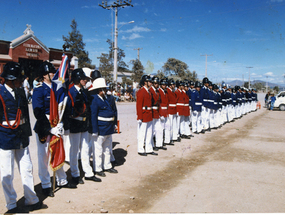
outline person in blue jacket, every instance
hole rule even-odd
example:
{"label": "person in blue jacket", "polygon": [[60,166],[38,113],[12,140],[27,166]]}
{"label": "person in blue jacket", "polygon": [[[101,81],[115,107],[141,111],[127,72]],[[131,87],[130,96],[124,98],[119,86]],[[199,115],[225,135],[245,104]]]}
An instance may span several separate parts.
{"label": "person in blue jacket", "polygon": [[204,133],[202,121],[201,115],[203,98],[201,97],[200,92],[202,85],[203,84],[197,81],[195,83],[195,90],[194,88],[191,94],[191,99],[192,117],[192,132],[196,134],[203,133]]}
{"label": "person in blue jacket", "polygon": [[84,182],[80,176],[80,172],[78,163],[79,155],[79,150],[81,153],[81,161],[82,167],[84,174],[86,180],[97,182],[101,182],[100,178],[95,177],[92,166],[90,164],[90,150],[94,149],[90,141],[89,131],[91,122],[90,121],[90,97],[88,92],[85,88],[86,84],[89,79],[85,74],[82,68],[78,68],[73,71],[72,70],[71,79],[75,85],[69,89],[68,105],[69,109],[69,121],[70,135],[69,133],[70,141],[70,165],[72,180],[77,184],[84,184]]}
{"label": "person in blue jacket", "polygon": [[92,101],[90,106],[91,112],[91,122],[92,130],[91,128],[92,137],[91,142],[95,145],[93,154],[95,154],[95,159],[93,159],[94,166],[96,174],[102,177],[106,177],[104,171],[111,173],[119,173],[116,169],[112,168],[111,161],[112,138],[112,134],[114,133],[116,122],[115,123],[116,114],[107,100],[105,93],[107,86],[104,78],[97,78],[93,83],[91,88],[89,89]]}
{"label": "person in blue jacket", "polygon": [[13,187],[14,171],[14,159],[16,162],[22,179],[25,201],[25,203],[30,211],[37,210],[42,208],[42,203],[37,196],[34,190],[33,173],[33,167],[29,151],[29,138],[32,134],[30,123],[27,98],[26,99],[24,90],[20,88],[23,80],[23,72],[19,63],[13,62],[8,62],[4,67],[3,73],[1,75],[5,80],[4,85],[0,86],[0,121],[1,119],[0,128],[0,169],[2,186],[6,201],[6,206],[8,210],[6,213],[19,213],[23,212],[17,206],[17,194]]}
{"label": "person in blue jacket", "polygon": [[[59,136],[63,135],[63,122],[59,123],[56,127],[52,128],[49,121],[50,109],[50,99],[51,85],[51,81],[56,71],[55,67],[50,62],[44,61],[39,67],[38,71],[40,76],[44,81],[34,89],[32,102],[33,110],[36,120],[37,120],[34,128],[36,135],[37,148],[38,156],[38,172],[41,183],[43,193],[47,196],[54,197],[54,194],[51,187],[51,183],[49,171],[48,169],[49,165],[49,146],[51,135]],[[68,183],[66,174],[64,171],[63,166],[56,171],[56,178],[58,187],[71,188],[76,188],[76,186],[72,184]]]}

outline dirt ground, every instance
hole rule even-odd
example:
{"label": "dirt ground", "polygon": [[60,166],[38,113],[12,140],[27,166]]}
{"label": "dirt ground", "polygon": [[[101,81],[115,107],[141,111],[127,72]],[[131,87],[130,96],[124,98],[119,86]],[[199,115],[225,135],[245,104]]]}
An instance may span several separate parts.
{"label": "dirt ground", "polygon": [[[37,172],[37,149],[34,134],[31,139],[30,150],[34,168],[35,189],[39,197],[44,201],[45,208],[31,213],[98,213],[102,212],[117,213],[193,213],[200,212],[221,213],[226,212],[230,213],[239,212],[243,213],[252,212],[285,212],[285,177],[285,132],[283,132],[285,124],[285,112],[275,111],[269,111],[264,108],[246,115],[232,123],[228,123],[220,129],[197,135],[190,140],[183,140],[173,146],[168,146],[168,151],[159,151],[157,156],[140,157],[137,152],[135,103],[117,103],[119,115],[121,133],[113,135],[114,154],[119,165],[115,167],[119,172],[118,174],[109,174],[99,183],[87,181],[76,189],[64,189],[56,190],[54,198],[45,198],[41,193],[40,182]],[[18,170],[15,169],[14,186],[18,194],[18,204],[21,208],[24,203],[22,186]],[[3,191],[1,186],[0,191],[0,214],[6,211]],[[67,163],[64,168],[70,178],[69,166]],[[260,101],[263,105],[264,94],[259,94]],[[34,125],[34,119],[31,113],[32,125]]]}

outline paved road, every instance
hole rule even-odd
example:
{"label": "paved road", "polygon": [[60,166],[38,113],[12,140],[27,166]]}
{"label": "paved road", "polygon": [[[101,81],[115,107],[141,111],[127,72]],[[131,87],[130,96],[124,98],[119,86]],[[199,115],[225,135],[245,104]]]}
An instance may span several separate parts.
{"label": "paved road", "polygon": [[[285,112],[273,111],[262,109],[247,115],[242,118],[224,126],[220,129],[205,134],[196,135],[190,140],[183,140],[173,146],[169,146],[167,151],[159,151],[159,156],[153,156],[141,157],[137,155],[135,103],[119,103],[118,108],[122,134],[113,134],[114,150],[115,156],[120,165],[116,167],[120,173],[115,175],[107,174],[107,178],[102,178],[102,183],[86,182],[75,190],[58,190],[53,198],[42,198],[37,171],[37,165],[36,144],[33,136],[31,140],[30,150],[34,166],[34,174],[37,193],[48,207],[35,213],[94,213],[99,212],[103,209],[113,213],[124,212],[146,212],[150,213],[161,212],[279,212],[285,212],[284,200],[285,150],[284,146],[285,138],[284,128]],[[22,185],[16,169],[14,184],[20,200],[19,205],[23,204],[22,193]],[[2,188],[0,188],[0,212],[6,212]],[[69,166],[65,164],[65,169],[69,175]],[[264,100],[262,94],[259,99]]]}

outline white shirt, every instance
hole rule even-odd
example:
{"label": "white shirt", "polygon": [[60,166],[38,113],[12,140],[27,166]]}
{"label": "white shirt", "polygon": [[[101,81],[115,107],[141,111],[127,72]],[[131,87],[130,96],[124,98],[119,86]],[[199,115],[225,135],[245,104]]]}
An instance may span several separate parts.
{"label": "white shirt", "polygon": [[4,85],[8,91],[8,93],[9,91],[15,100],[15,93],[13,89],[6,84],[4,84]]}

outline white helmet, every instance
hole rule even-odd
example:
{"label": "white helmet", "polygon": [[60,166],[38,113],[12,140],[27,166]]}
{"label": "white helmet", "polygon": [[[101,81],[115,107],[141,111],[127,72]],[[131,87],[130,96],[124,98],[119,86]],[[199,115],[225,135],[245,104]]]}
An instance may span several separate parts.
{"label": "white helmet", "polygon": [[106,82],[104,78],[98,78],[94,80],[92,84],[92,86],[89,90],[89,91],[101,88],[105,88],[107,87]]}
{"label": "white helmet", "polygon": [[85,76],[86,76],[91,79],[91,74],[92,70],[89,68],[86,67],[82,68],[82,69],[85,74]]}

